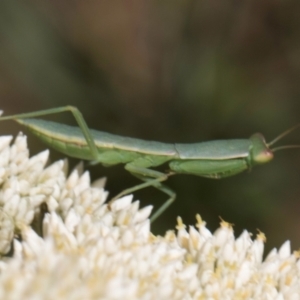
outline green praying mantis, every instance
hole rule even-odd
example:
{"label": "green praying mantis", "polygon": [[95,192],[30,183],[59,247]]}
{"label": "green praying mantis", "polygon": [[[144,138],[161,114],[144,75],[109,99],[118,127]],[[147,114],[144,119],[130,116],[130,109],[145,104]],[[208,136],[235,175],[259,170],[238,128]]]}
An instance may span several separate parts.
{"label": "green praying mantis", "polygon": [[[129,193],[151,186],[168,195],[168,198],[150,218],[151,222],[158,218],[172,203],[176,197],[176,193],[162,182],[166,180],[171,176],[177,174],[191,174],[215,179],[229,177],[250,169],[256,165],[267,163],[273,159],[274,151],[290,148],[300,147],[296,145],[292,145],[269,148],[300,125],[294,126],[281,134],[269,143],[265,142],[263,135],[259,133],[254,134],[248,139],[217,140],[190,144],[171,144],[125,137],[89,129],[81,113],[76,107],[70,106],[56,108],[27,113],[1,117],[0,121],[9,120],[14,120],[25,126],[49,146],[69,156],[90,161],[94,164],[100,163],[106,166],[112,166],[118,164],[124,164],[125,169],[137,178],[141,179],[143,183],[124,190],[113,198],[111,202]],[[71,111],[79,127],[75,127],[53,122],[31,118]],[[170,170],[165,173],[151,169],[166,163],[168,163]]]}

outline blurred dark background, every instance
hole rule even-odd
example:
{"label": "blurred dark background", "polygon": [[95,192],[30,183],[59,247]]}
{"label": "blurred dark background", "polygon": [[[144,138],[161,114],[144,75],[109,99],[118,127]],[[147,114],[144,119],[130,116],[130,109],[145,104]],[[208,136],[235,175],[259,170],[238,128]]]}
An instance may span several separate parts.
{"label": "blurred dark background", "polygon": [[[296,0],[284,1],[275,0],[221,1],[198,0],[162,1],[121,0],[117,1],[75,1],[65,0],[37,1],[33,0],[21,1],[1,0],[0,6],[0,107],[7,115],[67,105],[77,106],[83,113],[90,127],[117,134],[158,141],[190,143],[217,139],[248,138],[253,132],[262,132],[269,142],[278,134],[300,121],[300,38],[300,2]],[[168,211],[153,224],[153,233],[160,234],[175,226],[177,215],[181,216],[186,224],[195,224],[195,213],[200,213],[213,232],[219,225],[219,216],[235,225],[236,236],[245,228],[255,234],[257,227],[267,235],[267,251],[274,247],[278,247],[287,239],[291,239],[293,250],[300,247],[299,229],[300,225],[300,149],[277,152],[274,161],[237,176],[221,180],[212,180],[194,176],[179,175],[169,179],[168,185],[177,192],[177,200]],[[110,168],[97,166],[89,168],[93,179],[108,176],[107,188],[111,196],[139,182],[120,166]],[[142,206],[153,203],[157,208],[166,197],[154,189],[148,188],[135,194],[135,199],[141,199]],[[0,134],[15,134],[23,128],[12,122],[5,122],[0,125]],[[32,155],[46,148],[31,135],[29,142]],[[51,120],[76,125],[69,114],[51,116]],[[300,144],[299,130],[281,142]],[[52,161],[65,156],[52,152]],[[72,160],[73,166],[79,161]]]}

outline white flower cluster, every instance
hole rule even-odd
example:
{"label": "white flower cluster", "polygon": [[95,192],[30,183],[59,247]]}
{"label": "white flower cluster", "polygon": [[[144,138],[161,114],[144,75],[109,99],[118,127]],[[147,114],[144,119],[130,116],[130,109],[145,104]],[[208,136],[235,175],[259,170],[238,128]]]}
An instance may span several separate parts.
{"label": "white flower cluster", "polygon": [[235,240],[231,225],[223,221],[219,229],[213,235],[206,227],[204,222],[197,215],[197,225],[187,230],[178,217],[177,235],[172,231],[167,232],[164,237],[151,235],[149,217],[152,207],[147,207],[140,210],[138,201],[132,203],[132,196],[127,196],[114,202],[109,207],[105,202],[107,195],[103,188],[104,180],[90,184],[89,174],[81,172],[80,167],[74,170],[68,178],[66,174],[66,162],[60,161],[45,168],[48,157],[48,150],[29,159],[25,135],[19,135],[10,147],[12,137],[0,137],[0,251],[2,255],[0,262],[0,299],[88,299],[181,299],[270,299],[280,300],[287,299],[300,300],[300,264],[297,253],[291,254],[289,241],[278,250],[273,250],[263,262],[264,237],[261,232],[254,241],[246,230]]}

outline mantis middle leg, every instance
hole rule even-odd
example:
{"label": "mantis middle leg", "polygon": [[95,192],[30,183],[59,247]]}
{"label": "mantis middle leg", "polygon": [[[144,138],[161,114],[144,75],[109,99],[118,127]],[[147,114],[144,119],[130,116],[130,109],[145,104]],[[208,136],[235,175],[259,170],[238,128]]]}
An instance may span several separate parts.
{"label": "mantis middle leg", "polygon": [[143,183],[124,190],[113,198],[111,201],[113,201],[123,196],[138,190],[151,186],[155,188],[168,195],[169,197],[164,204],[160,206],[158,210],[150,217],[151,222],[153,222],[172,204],[176,197],[176,193],[171,189],[165,185],[161,184],[161,182],[167,180],[169,176],[174,175],[174,173],[167,174],[154,170],[143,167],[136,166],[131,163],[125,165],[125,169],[129,171],[132,175],[145,182]]}

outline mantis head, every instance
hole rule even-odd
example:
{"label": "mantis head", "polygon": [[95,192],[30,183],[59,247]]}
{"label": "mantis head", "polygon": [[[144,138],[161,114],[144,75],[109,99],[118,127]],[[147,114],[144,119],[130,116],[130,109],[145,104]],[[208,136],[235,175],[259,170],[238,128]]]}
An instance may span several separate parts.
{"label": "mantis head", "polygon": [[268,144],[267,144],[263,135],[259,133],[258,133],[251,135],[250,139],[252,143],[252,149],[250,150],[252,162],[255,164],[263,164],[268,162],[272,160],[274,156],[273,151],[270,149]]}
{"label": "mantis head", "polygon": [[259,133],[253,134],[250,138],[251,142],[252,142],[251,157],[253,161],[253,163],[258,164],[263,164],[268,162],[273,159],[274,156],[274,152],[279,150],[295,148],[300,148],[300,145],[286,145],[273,148],[270,147],[273,145],[300,126],[300,124],[298,124],[278,135],[274,140],[267,144],[263,135]]}

